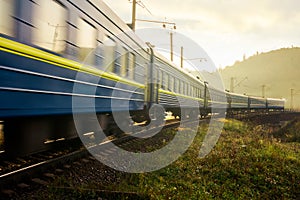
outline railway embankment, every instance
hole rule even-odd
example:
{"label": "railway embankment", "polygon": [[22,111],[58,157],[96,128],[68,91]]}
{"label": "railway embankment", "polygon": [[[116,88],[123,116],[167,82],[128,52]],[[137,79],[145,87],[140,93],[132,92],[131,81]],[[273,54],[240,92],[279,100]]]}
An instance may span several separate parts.
{"label": "railway embankment", "polygon": [[[249,122],[232,119],[226,119],[221,136],[212,151],[204,158],[199,158],[199,151],[208,127],[207,123],[202,124],[191,146],[177,161],[166,167],[154,172],[135,174],[120,172],[111,169],[91,160],[87,163],[78,163],[64,171],[64,173],[51,180],[48,184],[28,193],[32,198],[39,199],[79,197],[83,199],[164,199],[296,199],[300,197],[300,143],[299,139],[300,131],[300,117],[287,121],[282,121],[278,124],[267,123],[262,124],[255,120]],[[177,130],[165,130],[171,137]],[[28,197],[27,193],[22,193],[19,199]],[[160,148],[157,144],[153,142],[153,149]],[[133,149],[135,145],[130,145]]]}

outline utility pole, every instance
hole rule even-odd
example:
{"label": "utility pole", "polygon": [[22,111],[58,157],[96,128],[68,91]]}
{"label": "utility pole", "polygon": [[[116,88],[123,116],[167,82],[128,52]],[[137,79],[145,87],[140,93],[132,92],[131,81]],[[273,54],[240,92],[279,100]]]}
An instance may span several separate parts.
{"label": "utility pole", "polygon": [[236,78],[232,77],[231,76],[230,88],[230,92],[232,92],[233,94],[234,90],[234,79]]}
{"label": "utility pole", "polygon": [[173,63],[173,33],[171,30],[170,35],[170,58]]}
{"label": "utility pole", "polygon": [[135,30],[136,16],[136,2],[137,4],[136,0],[133,0],[132,5],[133,3],[132,8],[132,22],[131,27],[134,32]]}
{"label": "utility pole", "polygon": [[181,47],[181,58],[180,62],[181,60],[180,65],[182,69],[183,67],[183,47]]}
{"label": "utility pole", "polygon": [[[176,25],[175,23],[167,22],[153,20],[149,20],[137,19],[134,17],[133,17],[135,20],[136,21],[146,22],[155,23],[163,24],[163,28],[166,28],[166,25],[173,25],[173,28],[171,28],[170,37],[170,59],[173,63],[173,34],[172,30],[176,30]],[[135,24],[132,24],[131,27],[135,27]],[[133,3],[135,2],[137,1],[133,1]]]}
{"label": "utility pole", "polygon": [[293,110],[293,101],[294,93],[294,89],[291,89],[291,98],[290,105],[290,109]]}
{"label": "utility pole", "polygon": [[266,85],[262,85],[262,98],[265,98],[265,91]]}

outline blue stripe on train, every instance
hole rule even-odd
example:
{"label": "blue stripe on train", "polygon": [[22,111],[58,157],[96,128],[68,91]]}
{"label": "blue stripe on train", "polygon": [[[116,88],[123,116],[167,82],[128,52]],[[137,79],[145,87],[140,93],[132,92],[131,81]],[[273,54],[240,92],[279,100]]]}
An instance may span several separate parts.
{"label": "blue stripe on train", "polygon": [[139,110],[143,110],[144,101],[139,101],[116,99],[111,100],[110,98],[96,98],[82,97],[78,96],[74,97],[68,95],[46,94],[40,93],[24,92],[10,91],[0,90],[0,118],[23,116],[49,115],[58,114],[71,114],[75,111],[76,112],[95,112],[99,113],[104,112],[112,112],[111,104],[114,106],[113,110],[116,111]]}
{"label": "blue stripe on train", "polygon": [[[0,87],[5,88],[0,90],[0,118],[33,115],[64,114],[72,114],[72,96],[68,95],[73,93],[74,82],[70,81],[46,77],[36,74],[30,74],[3,69],[0,69]],[[75,92],[81,94],[94,96],[95,95],[100,96],[115,97],[113,104],[116,110],[128,110],[128,105],[130,110],[143,110],[144,101],[144,89],[102,78],[88,74],[80,73],[78,77],[82,81],[113,87],[111,88],[98,87],[80,83],[76,85]],[[71,79],[76,78],[77,71],[59,67],[43,62],[4,52],[0,52],[0,65],[23,70]],[[92,99],[95,102],[96,112],[111,112],[111,100],[107,98],[77,97],[83,101],[82,107],[76,111],[81,112],[90,112],[95,109],[83,104]],[[10,91],[9,88],[20,88],[32,91]],[[57,94],[47,94],[42,91],[53,92]],[[119,87],[127,91],[118,90]]]}

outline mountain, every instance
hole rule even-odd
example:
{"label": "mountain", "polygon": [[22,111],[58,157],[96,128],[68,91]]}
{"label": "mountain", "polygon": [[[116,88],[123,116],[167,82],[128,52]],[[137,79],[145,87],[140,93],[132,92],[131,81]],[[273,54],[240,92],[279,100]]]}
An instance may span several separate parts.
{"label": "mountain", "polygon": [[229,66],[223,69],[220,69],[219,72],[222,77],[225,88],[229,90],[233,86],[234,92],[244,94],[256,96],[262,96],[264,92],[265,97],[283,98],[286,99],[286,108],[291,108],[291,96],[293,96],[292,108],[300,109],[300,47],[294,47],[292,48],[284,48],[254,55],[242,61],[237,61],[233,66]]}

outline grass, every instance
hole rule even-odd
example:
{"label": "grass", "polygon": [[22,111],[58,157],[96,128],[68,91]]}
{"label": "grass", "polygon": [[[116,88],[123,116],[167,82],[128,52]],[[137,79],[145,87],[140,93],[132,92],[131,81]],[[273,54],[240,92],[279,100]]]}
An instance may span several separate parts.
{"label": "grass", "polygon": [[296,119],[294,120],[288,124],[283,128],[279,130],[273,134],[274,136],[275,137],[279,138],[281,141],[286,142],[296,142],[300,143],[300,123],[299,119]]}
{"label": "grass", "polygon": [[201,127],[199,132],[189,150],[179,159],[169,166],[156,172],[140,174],[129,174],[123,175],[121,182],[114,185],[110,185],[108,188],[121,191],[132,191],[137,192],[142,195],[147,195],[151,199],[255,199],[275,199],[279,198],[290,199],[300,198],[300,144],[296,142],[283,143],[278,137],[276,138],[270,133],[267,127],[248,124],[235,120],[227,120],[224,125],[224,129],[218,143],[210,154],[203,159],[198,157],[200,145],[202,141],[207,127]]}
{"label": "grass", "polygon": [[[208,127],[206,123],[199,128],[198,133],[189,149],[176,161],[167,167],[151,173],[132,174],[119,172],[114,172],[114,178],[106,177],[114,180],[107,183],[103,180],[91,180],[83,184],[73,183],[67,178],[61,177],[48,187],[48,191],[40,195],[41,199],[46,196],[50,199],[59,197],[67,199],[96,199],[100,196],[106,199],[193,199],[287,199],[295,199],[300,198],[300,144],[298,139],[300,127],[300,120],[294,121],[283,128],[274,130],[267,125],[259,125],[233,120],[226,120],[224,126],[221,136],[217,144],[211,152],[204,158],[199,157],[199,150]],[[152,148],[146,147],[146,152],[159,148],[161,144],[155,143]],[[83,178],[71,174],[72,181]],[[167,133],[172,139],[175,129],[173,132],[167,129]],[[108,191],[116,191],[112,194]]]}

